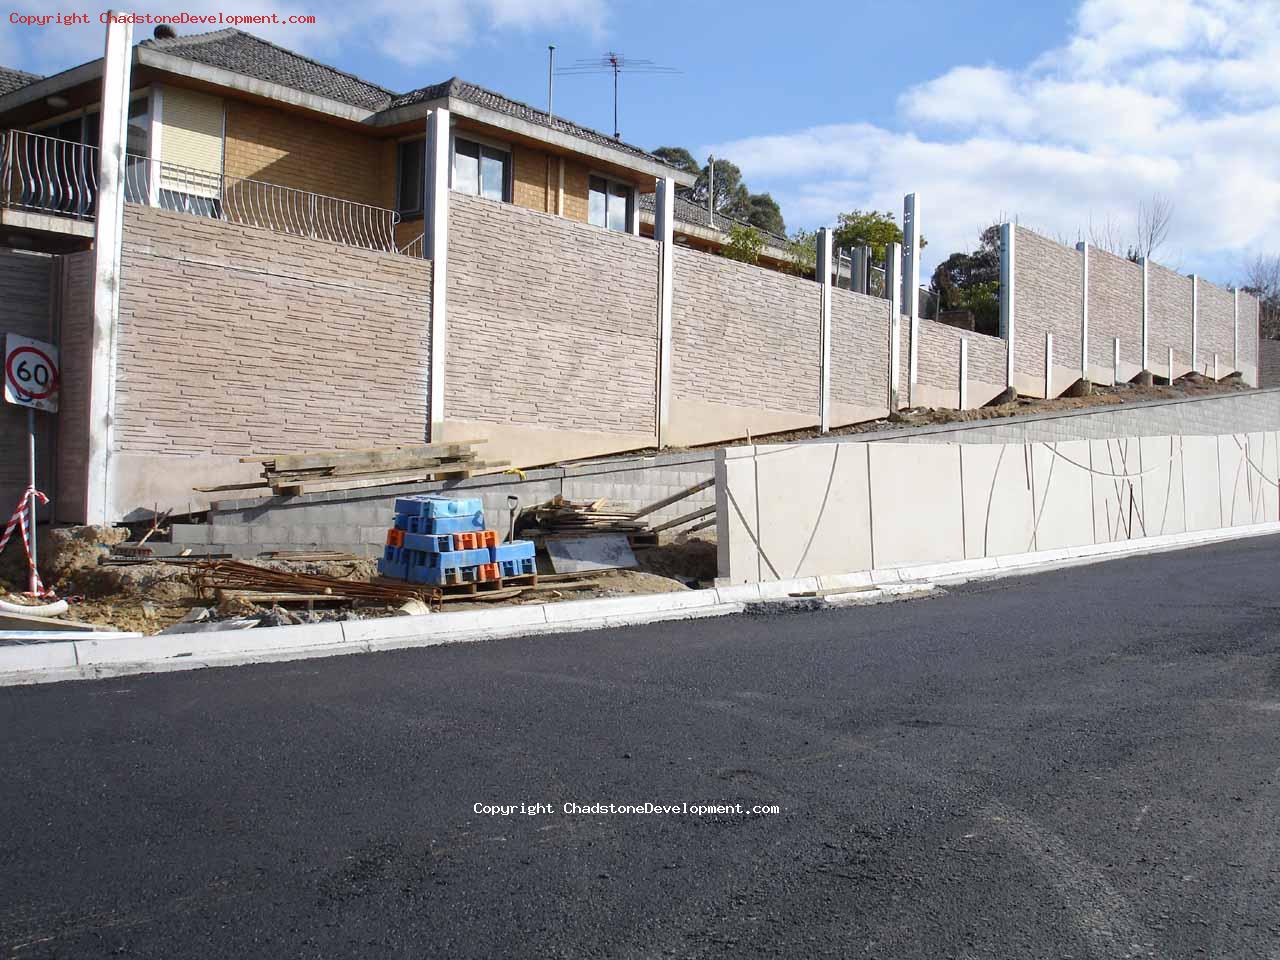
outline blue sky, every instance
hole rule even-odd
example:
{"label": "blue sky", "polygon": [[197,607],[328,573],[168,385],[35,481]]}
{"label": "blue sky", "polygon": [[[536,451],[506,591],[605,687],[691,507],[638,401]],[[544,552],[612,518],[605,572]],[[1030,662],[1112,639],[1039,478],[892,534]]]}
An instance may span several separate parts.
{"label": "blue sky", "polygon": [[[1075,0],[1068,2],[765,3],[694,0],[675,6],[603,0],[369,0],[354,7],[334,0],[280,0],[275,10],[317,15],[318,25],[254,31],[399,91],[456,74],[540,106],[545,104],[546,44],[555,42],[560,65],[612,49],[678,69],[680,75],[623,77],[621,127],[624,139],[648,147],[674,143],[736,160],[753,189],[773,192],[791,228],[818,226],[855,207],[900,210],[903,193],[919,192],[928,247],[925,267],[954,249],[971,247],[981,227],[1000,218],[1016,219],[1055,238],[1130,241],[1139,203],[1160,194],[1174,203],[1171,235],[1156,259],[1220,282],[1236,282],[1252,255],[1280,252],[1280,98],[1273,72],[1280,59],[1280,0]],[[0,62],[48,73],[97,55],[102,41],[101,27],[28,29],[7,25],[0,33]],[[556,111],[607,132],[612,123],[609,77],[558,77]],[[262,0],[183,0],[182,4],[139,7],[154,12],[263,10]],[[20,0],[18,9],[40,10],[34,0]]]}

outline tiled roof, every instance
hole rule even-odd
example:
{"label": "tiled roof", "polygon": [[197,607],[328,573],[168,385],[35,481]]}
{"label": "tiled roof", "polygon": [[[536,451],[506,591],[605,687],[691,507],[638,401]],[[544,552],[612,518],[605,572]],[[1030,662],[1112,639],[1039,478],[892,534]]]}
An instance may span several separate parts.
{"label": "tiled roof", "polygon": [[[683,196],[677,195],[674,200],[673,208],[676,221],[708,229],[712,229],[722,234],[727,234],[727,229],[730,225],[751,226],[748,222],[720,213],[716,214],[714,227],[705,205],[693,202]],[[761,230],[768,244],[774,247],[785,249],[789,241],[786,237],[767,231]],[[655,194],[641,194],[640,199],[641,210],[652,214],[655,209]]]}
{"label": "tiled roof", "polygon": [[236,29],[229,28],[208,33],[144,40],[140,45],[168,54],[370,110],[384,109],[395,95],[389,90]]}
{"label": "tiled roof", "polygon": [[664,162],[646,151],[600,132],[579,125],[560,117],[549,115],[544,111],[455,77],[449,80],[413,91],[395,98],[389,106],[395,108],[438,99],[448,96],[468,102],[590,142],[620,150],[634,156],[660,163]]}
{"label": "tiled roof", "polygon": [[161,52],[374,111],[383,111],[447,97],[459,99],[599,145],[606,146],[658,163],[663,162],[642,149],[509,98],[456,77],[403,94],[399,94],[236,29],[230,28],[214,32],[143,41],[141,45]]}
{"label": "tiled roof", "polygon": [[0,66],[0,96],[6,95],[43,78],[38,75],[11,68]]}

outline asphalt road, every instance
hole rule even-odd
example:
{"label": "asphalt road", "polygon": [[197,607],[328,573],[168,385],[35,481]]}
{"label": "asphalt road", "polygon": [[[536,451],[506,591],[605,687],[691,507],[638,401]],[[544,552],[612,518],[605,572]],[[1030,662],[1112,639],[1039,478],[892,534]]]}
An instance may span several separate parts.
{"label": "asphalt road", "polygon": [[[867,608],[736,617],[592,633],[0,691],[0,957],[489,957],[1280,957],[1280,539],[1270,538],[956,589],[944,597]],[[563,813],[563,804],[743,804],[742,813]],[[475,804],[550,803],[553,813],[476,814]]]}

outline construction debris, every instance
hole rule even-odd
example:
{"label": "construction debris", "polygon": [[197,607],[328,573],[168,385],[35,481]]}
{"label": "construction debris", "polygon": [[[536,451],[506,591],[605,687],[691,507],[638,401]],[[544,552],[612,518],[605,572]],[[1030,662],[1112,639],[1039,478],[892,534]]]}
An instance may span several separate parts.
{"label": "construction debris", "polygon": [[599,534],[581,537],[554,537],[546,539],[546,549],[553,569],[558,573],[582,573],[601,570],[634,568],[638,565],[626,534]]}
{"label": "construction debris", "polygon": [[201,597],[212,595],[220,599],[223,591],[251,591],[287,595],[304,601],[317,599],[365,601],[394,606],[412,598],[422,601],[438,609],[440,601],[440,590],[420,584],[381,582],[375,583],[317,575],[274,570],[235,560],[217,560],[196,563],[194,582]]}
{"label": "construction debris", "polygon": [[279,496],[294,496],[306,493],[344,490],[449,478],[457,479],[508,466],[510,461],[480,461],[473,448],[484,440],[419,445],[272,455],[240,458],[242,463],[262,463],[261,481],[195,488],[198,492],[210,493],[270,487],[273,494]]}

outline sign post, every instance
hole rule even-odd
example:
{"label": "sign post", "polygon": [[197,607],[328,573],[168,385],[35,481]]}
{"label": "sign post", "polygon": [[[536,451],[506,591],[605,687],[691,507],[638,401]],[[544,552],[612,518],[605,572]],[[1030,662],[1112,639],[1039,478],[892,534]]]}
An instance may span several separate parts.
{"label": "sign post", "polygon": [[30,569],[30,594],[39,595],[44,592],[37,570],[38,552],[36,530],[36,511],[38,502],[47,502],[47,497],[38,491],[36,485],[36,445],[35,410],[55,413],[58,408],[59,372],[57,348],[50,344],[8,333],[5,338],[4,361],[4,398],[6,402],[26,408],[28,433],[28,486],[0,540],[0,549],[6,546],[15,526],[21,529]]}

